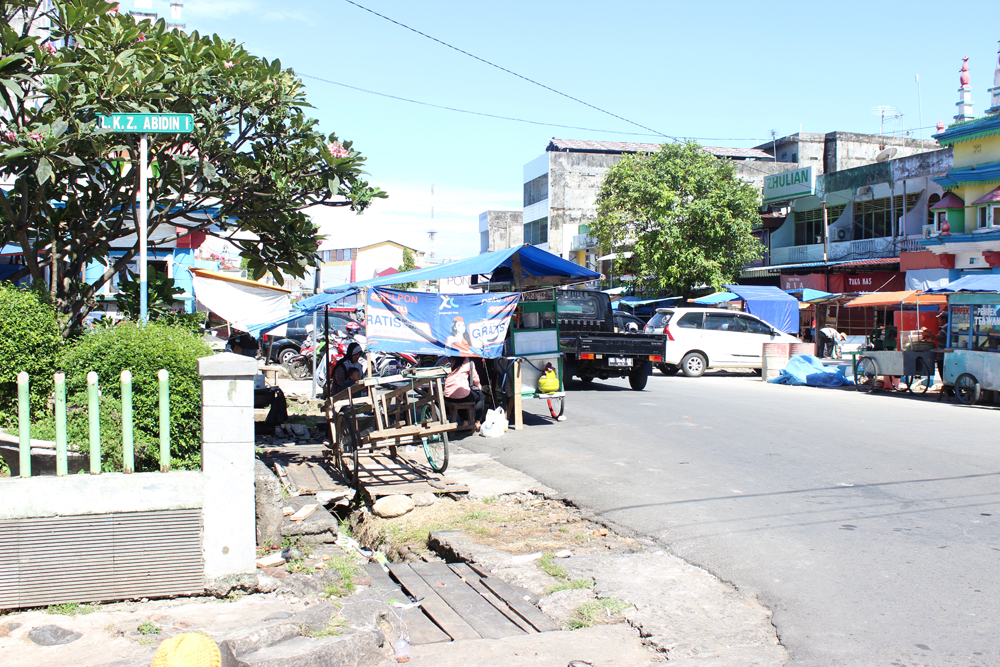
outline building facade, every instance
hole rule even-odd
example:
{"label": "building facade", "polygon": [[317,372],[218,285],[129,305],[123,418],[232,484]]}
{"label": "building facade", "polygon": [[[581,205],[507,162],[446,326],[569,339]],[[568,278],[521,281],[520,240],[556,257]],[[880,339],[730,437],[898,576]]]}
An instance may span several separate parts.
{"label": "building facade", "polygon": [[817,175],[845,170],[876,162],[881,153],[886,159],[903,157],[939,148],[938,142],[928,140],[918,140],[902,137],[892,137],[835,131],[826,134],[814,133],[798,133],[760,144],[756,149],[768,154],[771,160],[784,163],[795,163],[802,167],[813,167]]}
{"label": "building facade", "polygon": [[967,62],[963,61],[960,77],[958,111],[953,125],[934,136],[942,145],[950,147],[954,152],[953,168],[934,180],[946,192],[933,208],[934,217],[928,238],[921,240],[922,246],[931,253],[940,267],[962,273],[1000,272],[1000,59],[994,74],[994,86],[989,89],[991,103],[984,116],[977,119],[973,116],[972,96]]}

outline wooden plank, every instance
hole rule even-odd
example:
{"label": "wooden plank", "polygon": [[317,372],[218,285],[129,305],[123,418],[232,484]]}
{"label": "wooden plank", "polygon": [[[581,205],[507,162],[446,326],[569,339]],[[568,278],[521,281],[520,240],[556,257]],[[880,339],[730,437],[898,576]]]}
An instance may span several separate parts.
{"label": "wooden plank", "polygon": [[525,633],[510,621],[457,575],[444,562],[431,562],[429,563],[412,563],[411,567],[430,587],[480,635],[485,638],[499,639]]}
{"label": "wooden plank", "polygon": [[526,621],[501,599],[484,586],[480,576],[465,563],[457,563],[448,565],[451,569],[488,602],[493,606],[511,622],[518,626],[524,632],[529,634],[539,632]]}
{"label": "wooden plank", "polygon": [[446,633],[454,640],[469,639],[477,639],[482,637],[444,600],[440,597],[433,587],[429,585],[407,564],[389,564],[391,573],[409,595],[416,600],[422,600],[421,606],[430,618]]}
{"label": "wooden plank", "polygon": [[544,614],[536,607],[523,599],[510,585],[499,579],[490,577],[482,579],[482,584],[499,597],[519,615],[540,632],[555,631],[559,629],[555,622]]}
{"label": "wooden plank", "polygon": [[514,366],[513,381],[513,419],[511,426],[513,430],[522,430],[524,426],[523,420],[522,403],[522,398],[521,394],[522,388],[521,361],[518,359],[513,362]]}
{"label": "wooden plank", "polygon": [[[427,617],[420,606],[407,609],[392,608],[392,611],[400,617],[410,638],[410,643],[414,645],[428,644],[451,641],[451,638]],[[410,599],[389,576],[378,563],[367,563],[365,569],[372,582],[371,593],[387,604],[394,599],[406,604]]]}

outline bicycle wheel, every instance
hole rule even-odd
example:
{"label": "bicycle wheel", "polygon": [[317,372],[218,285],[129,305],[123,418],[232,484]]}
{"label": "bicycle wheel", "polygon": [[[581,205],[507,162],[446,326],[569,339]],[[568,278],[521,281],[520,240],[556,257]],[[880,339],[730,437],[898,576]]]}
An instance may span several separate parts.
{"label": "bicycle wheel", "polygon": [[857,367],[857,372],[855,376],[855,385],[857,390],[865,393],[873,391],[877,375],[877,368],[874,360],[863,356],[859,361]]}
{"label": "bicycle wheel", "polygon": [[956,395],[960,402],[966,405],[971,405],[977,403],[981,395],[981,386],[974,376],[967,373],[963,373],[957,378],[954,386]]}
{"label": "bicycle wheel", "polygon": [[[449,462],[449,441],[447,433],[439,433],[423,438],[423,449],[429,465],[434,472],[442,473],[447,469]],[[438,420],[439,409],[437,406],[425,405],[421,407],[419,422],[434,420]]]}
{"label": "bicycle wheel", "polygon": [[933,370],[928,370],[925,360],[921,358],[917,358],[915,364],[915,373],[910,379],[908,389],[911,393],[920,394],[926,393],[933,382]]}
{"label": "bicycle wheel", "polygon": [[340,413],[337,418],[337,428],[338,440],[335,455],[335,461],[337,468],[341,471],[349,485],[354,488],[358,488],[359,474],[358,453],[359,447],[357,433],[352,419],[346,413]]}

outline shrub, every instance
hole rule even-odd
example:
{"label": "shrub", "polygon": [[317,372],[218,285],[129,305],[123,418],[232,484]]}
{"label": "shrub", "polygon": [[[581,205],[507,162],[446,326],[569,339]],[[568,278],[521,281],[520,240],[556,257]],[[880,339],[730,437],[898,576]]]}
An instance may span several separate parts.
{"label": "shrub", "polygon": [[17,389],[16,380],[18,372],[25,371],[30,375],[31,401],[33,413],[40,414],[44,411],[48,397],[52,391],[55,362],[59,348],[63,342],[56,312],[45,293],[38,290],[19,288],[10,284],[0,283],[0,427],[13,427],[17,421]]}
{"label": "shrub", "polygon": [[196,360],[212,353],[208,344],[187,328],[155,322],[148,323],[145,327],[126,321],[110,327],[100,327],[88,332],[68,346],[59,361],[67,377],[67,393],[77,426],[72,427],[78,437],[72,441],[82,450],[87,449],[86,411],[77,409],[87,405],[86,376],[89,371],[97,372],[101,389],[102,437],[107,451],[105,470],[112,462],[121,461],[121,441],[111,437],[116,430],[120,434],[121,371],[128,369],[132,376],[136,470],[156,470],[158,466],[159,411],[157,371],[165,368],[170,374],[170,402],[171,454],[173,467],[191,469],[200,467],[201,433],[201,389]]}

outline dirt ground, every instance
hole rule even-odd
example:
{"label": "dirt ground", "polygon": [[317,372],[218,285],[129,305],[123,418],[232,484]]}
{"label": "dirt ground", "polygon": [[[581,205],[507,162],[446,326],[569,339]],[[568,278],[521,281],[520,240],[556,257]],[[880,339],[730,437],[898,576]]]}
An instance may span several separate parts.
{"label": "dirt ground", "polygon": [[551,500],[529,493],[519,493],[478,500],[461,497],[440,496],[433,505],[417,508],[401,517],[385,519],[366,513],[357,513],[351,518],[355,536],[365,547],[381,550],[392,560],[409,560],[426,553],[429,532],[439,530],[463,530],[479,543],[516,555],[540,552],[551,553],[568,549],[577,554],[601,552],[632,552],[637,546],[634,540],[616,535],[604,528],[581,517],[579,510],[558,500]]}

